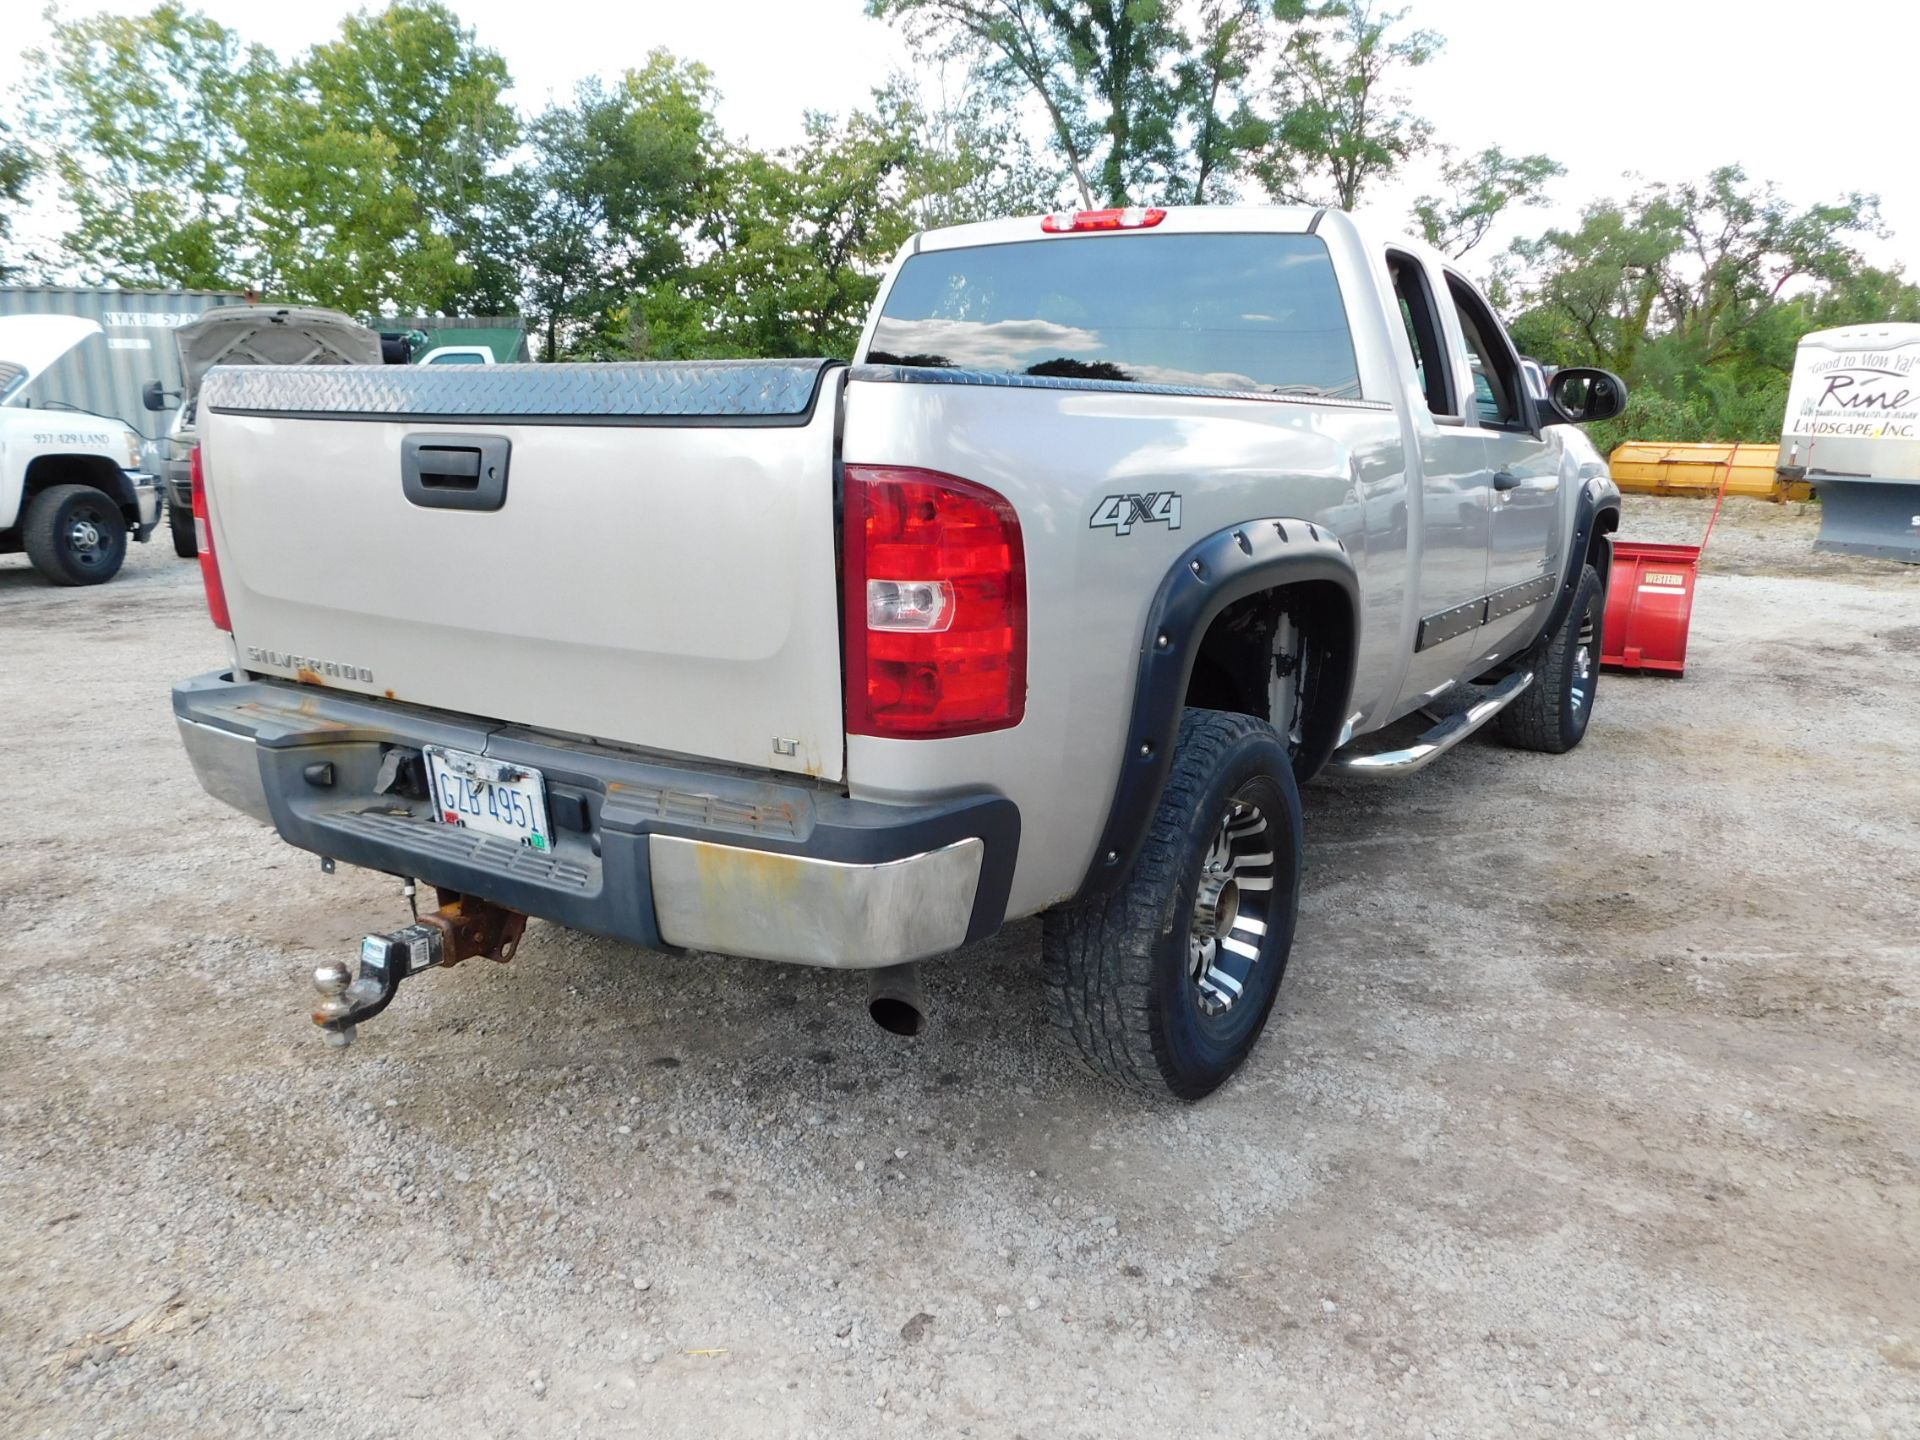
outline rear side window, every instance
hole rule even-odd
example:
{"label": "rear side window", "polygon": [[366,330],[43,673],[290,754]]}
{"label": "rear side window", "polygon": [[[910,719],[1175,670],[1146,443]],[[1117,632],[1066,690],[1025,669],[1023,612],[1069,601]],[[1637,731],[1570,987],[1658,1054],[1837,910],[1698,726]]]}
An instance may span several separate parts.
{"label": "rear side window", "polygon": [[908,258],[889,292],[866,359],[873,363],[1347,398],[1360,397],[1354,346],[1332,262],[1323,241],[1303,234],[1151,235],[1127,234],[930,251]]}

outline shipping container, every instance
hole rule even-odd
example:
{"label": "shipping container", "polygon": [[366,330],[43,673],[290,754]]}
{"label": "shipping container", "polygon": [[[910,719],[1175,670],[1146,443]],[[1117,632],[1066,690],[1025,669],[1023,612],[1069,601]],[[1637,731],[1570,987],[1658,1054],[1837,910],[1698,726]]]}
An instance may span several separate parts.
{"label": "shipping container", "polygon": [[[247,303],[241,292],[190,290],[147,290],[104,287],[0,286],[0,316],[47,314],[76,316],[98,322],[104,332],[75,347],[28,388],[25,403],[37,407],[77,409],[122,420],[152,440],[163,440],[172,418],[171,411],[149,412],[142,405],[142,389],[157,378],[168,391],[178,390],[182,376],[172,333],[213,307]],[[165,458],[162,446],[150,458]]]}

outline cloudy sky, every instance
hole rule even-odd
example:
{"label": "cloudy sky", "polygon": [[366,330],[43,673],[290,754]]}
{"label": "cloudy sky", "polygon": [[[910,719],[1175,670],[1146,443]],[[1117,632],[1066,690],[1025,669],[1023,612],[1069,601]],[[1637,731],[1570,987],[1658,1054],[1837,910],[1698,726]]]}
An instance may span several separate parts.
{"label": "cloudy sky", "polygon": [[[1523,216],[1525,230],[1574,214],[1585,200],[1630,189],[1623,171],[1661,180],[1697,177],[1719,163],[1739,162],[1804,204],[1852,190],[1878,192],[1892,239],[1865,245],[1875,259],[1920,273],[1920,165],[1915,162],[1911,98],[1920,43],[1920,0],[1876,0],[1867,5],[1784,3],[1780,0],[1617,0],[1564,4],[1492,4],[1485,0],[1411,0],[1413,21],[1448,38],[1443,56],[1411,79],[1414,107],[1433,121],[1439,137],[1461,147],[1544,151],[1567,165],[1552,210]],[[455,0],[452,4],[509,63],[523,109],[566,94],[586,72],[616,73],[661,46],[710,66],[724,94],[721,118],[732,134],[771,146],[795,139],[805,109],[845,109],[908,59],[891,28],[866,18],[859,0]],[[285,55],[332,34],[343,15],[363,6],[330,0],[200,0],[200,8]],[[20,53],[45,35],[44,23],[20,0],[0,62],[0,89],[19,81]],[[1373,197],[1398,218],[1416,184]],[[64,0],[68,15],[102,8],[85,0]],[[103,7],[132,12],[150,7],[115,2]]]}

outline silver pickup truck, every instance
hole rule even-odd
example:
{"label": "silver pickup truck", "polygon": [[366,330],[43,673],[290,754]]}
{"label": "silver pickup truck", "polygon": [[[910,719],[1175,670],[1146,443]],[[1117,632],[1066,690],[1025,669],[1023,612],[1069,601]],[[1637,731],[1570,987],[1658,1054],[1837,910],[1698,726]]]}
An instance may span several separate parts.
{"label": "silver pickup truck", "polygon": [[476,955],[508,956],[529,915],[647,946],[872,970],[875,1018],[910,1032],[921,1020],[914,962],[953,951],[1022,916],[1044,915],[1041,949],[1053,1022],[1095,1070],[1145,1090],[1196,1099],[1234,1072],[1267,1022],[1294,936],[1303,845],[1298,785],[1322,771],[1385,777],[1409,774],[1490,719],[1510,744],[1555,753],[1579,743],[1591,711],[1617,490],[1564,444],[1565,423],[1617,414],[1626,393],[1605,371],[1561,369],[1538,399],[1502,326],[1475,287],[1433,251],[1310,207],[1086,211],[957,227],[916,236],[887,273],[851,366],[827,360],[597,365],[213,369],[204,382],[194,490],[209,608],[228,638],[227,664],[174,690],[180,732],[204,787],[310,852],[435,886],[440,908],[319,969],[316,1021],[342,1042],[414,973]]}

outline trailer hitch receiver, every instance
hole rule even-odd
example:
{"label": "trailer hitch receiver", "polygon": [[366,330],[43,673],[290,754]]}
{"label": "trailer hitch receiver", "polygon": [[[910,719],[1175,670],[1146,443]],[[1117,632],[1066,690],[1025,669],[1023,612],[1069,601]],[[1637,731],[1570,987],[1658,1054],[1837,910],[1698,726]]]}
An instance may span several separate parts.
{"label": "trailer hitch receiver", "polygon": [[361,943],[357,977],[344,962],[329,961],[316,968],[312,981],[322,998],[311,1014],[330,1044],[343,1046],[351,1042],[358,1024],[380,1013],[392,1001],[401,981],[435,967],[448,967],[478,955],[503,963],[514,957],[529,917],[472,897],[442,889],[437,892],[441,908],[396,931],[366,936]]}

